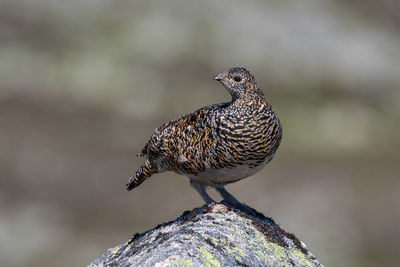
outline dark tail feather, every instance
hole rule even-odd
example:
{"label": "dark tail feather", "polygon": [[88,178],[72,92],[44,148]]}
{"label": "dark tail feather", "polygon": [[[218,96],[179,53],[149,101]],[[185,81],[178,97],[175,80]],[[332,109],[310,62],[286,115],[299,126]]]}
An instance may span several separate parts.
{"label": "dark tail feather", "polygon": [[150,161],[146,161],[144,165],[132,176],[129,179],[127,184],[127,190],[131,190],[136,187],[138,186],[153,174],[156,172],[156,169]]}

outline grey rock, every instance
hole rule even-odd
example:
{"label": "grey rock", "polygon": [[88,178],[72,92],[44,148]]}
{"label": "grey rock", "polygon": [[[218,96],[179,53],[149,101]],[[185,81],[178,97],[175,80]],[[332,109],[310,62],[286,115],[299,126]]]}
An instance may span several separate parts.
{"label": "grey rock", "polygon": [[292,234],[286,232],[271,219],[250,208],[237,208],[223,202],[217,204],[213,203],[187,212],[173,221],[159,225],[149,231],[139,234],[135,234],[129,241],[114,248],[108,249],[105,254],[90,263],[89,267],[102,266],[323,266],[318,261],[308,250],[305,245]]}

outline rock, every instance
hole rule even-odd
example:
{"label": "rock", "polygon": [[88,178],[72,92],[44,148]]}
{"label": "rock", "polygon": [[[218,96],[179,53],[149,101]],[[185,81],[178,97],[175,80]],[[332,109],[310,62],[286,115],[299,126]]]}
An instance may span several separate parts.
{"label": "rock", "polygon": [[187,212],[175,220],[158,226],[144,233],[136,234],[126,243],[110,249],[103,255],[91,263],[90,267],[99,266],[322,266],[318,261],[307,249],[303,242],[299,241],[294,235],[286,232],[271,219],[250,208],[237,208],[223,202],[217,204],[213,203]]}

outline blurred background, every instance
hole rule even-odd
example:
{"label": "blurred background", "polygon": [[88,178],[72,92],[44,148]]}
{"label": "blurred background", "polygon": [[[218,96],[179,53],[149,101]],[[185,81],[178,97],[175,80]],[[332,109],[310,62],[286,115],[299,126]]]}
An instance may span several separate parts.
{"label": "blurred background", "polygon": [[135,157],[156,127],[166,121],[206,105],[230,100],[229,94],[212,77],[230,67],[245,66],[253,73],[280,117],[284,128],[284,137],[275,159],[256,175],[227,187],[237,198],[276,220],[287,231],[295,233],[326,266],[396,266],[400,239],[400,137],[400,2],[395,0],[301,1],[227,1],[187,1],[183,0],[159,1],[76,0],[64,1],[40,0],[0,0],[0,266],[84,266],[112,247],[126,241],[135,233],[149,229],[162,222],[174,219],[184,211],[203,205],[202,199],[190,186],[187,178],[171,173],[158,174],[131,192],[124,190],[127,179],[144,161]]}

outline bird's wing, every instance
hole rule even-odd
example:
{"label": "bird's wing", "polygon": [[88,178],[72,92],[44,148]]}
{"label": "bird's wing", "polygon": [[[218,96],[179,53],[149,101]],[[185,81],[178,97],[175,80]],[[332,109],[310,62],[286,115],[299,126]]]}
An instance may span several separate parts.
{"label": "bird's wing", "polygon": [[215,134],[213,128],[213,113],[219,108],[223,107],[224,103],[202,108],[191,113],[182,116],[176,119],[166,123],[157,128],[140,154],[156,160],[162,158],[162,168],[173,170],[179,173],[194,173],[202,171],[207,168],[207,164],[216,145]]}

